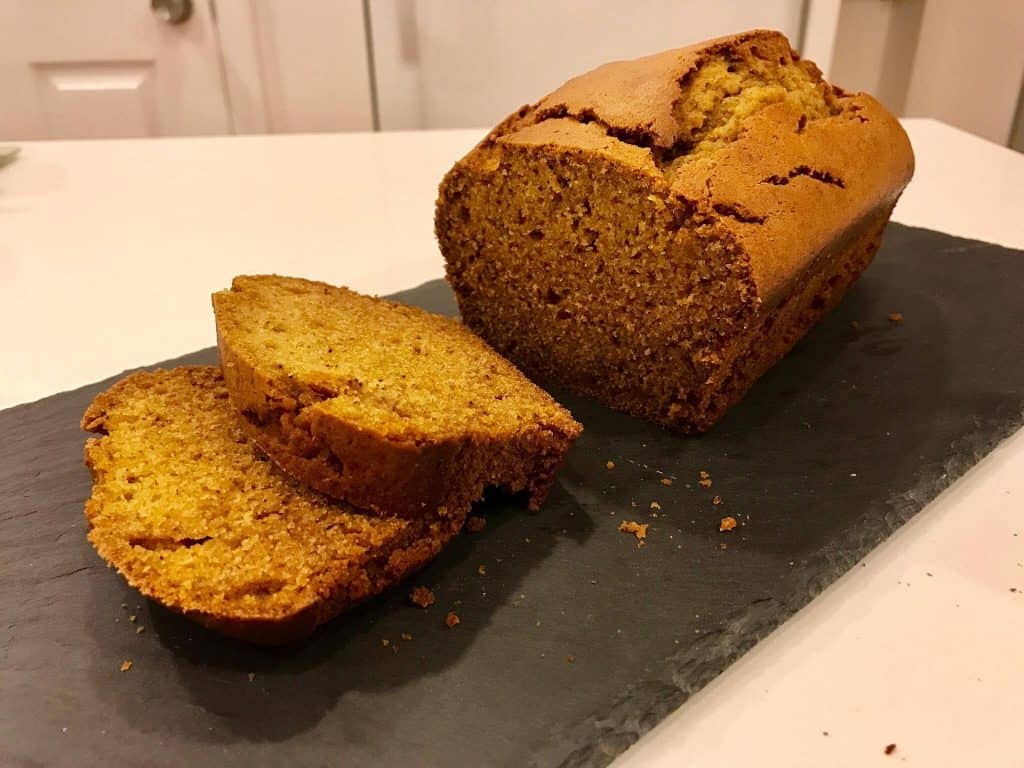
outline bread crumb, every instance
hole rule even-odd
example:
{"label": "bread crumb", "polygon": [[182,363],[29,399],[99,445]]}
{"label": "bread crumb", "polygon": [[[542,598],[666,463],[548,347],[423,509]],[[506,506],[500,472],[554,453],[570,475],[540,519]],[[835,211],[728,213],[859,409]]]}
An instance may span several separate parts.
{"label": "bread crumb", "polygon": [[615,463],[610,460],[606,462],[606,469],[611,470],[615,469]]}
{"label": "bread crumb", "polygon": [[699,484],[704,487],[708,488],[712,486],[712,481],[709,473],[704,470],[700,470],[699,475]]}
{"label": "bread crumb", "polygon": [[127,603],[123,602],[121,604],[121,608],[127,610],[129,606],[128,605]]}
{"label": "bread crumb", "polygon": [[625,533],[633,534],[637,540],[642,542],[646,537],[647,534],[648,524],[639,523],[634,521],[623,521],[618,528],[619,531]]}
{"label": "bread crumb", "polygon": [[888,314],[888,320],[893,323],[899,323],[903,321],[903,317],[902,313],[898,312],[892,312]]}
{"label": "bread crumb", "polygon": [[133,666],[133,661],[125,659],[120,666],[120,672],[126,672],[130,670]]}
{"label": "bread crumb", "polygon": [[659,510],[661,509],[661,505],[656,501],[652,501],[650,504],[650,509],[655,510]]}
{"label": "bread crumb", "polygon": [[720,523],[719,532],[725,532],[730,531],[736,528],[737,522],[735,518],[731,516],[726,516],[721,519]]}
{"label": "bread crumb", "polygon": [[447,613],[445,619],[445,623],[448,628],[453,628],[461,623],[461,620],[457,613],[451,611]]}
{"label": "bread crumb", "polygon": [[381,640],[381,644],[383,647],[387,647],[390,645],[390,641],[386,638],[382,638]]}
{"label": "bread crumb", "polygon": [[672,486],[673,482],[671,478],[666,477],[662,477],[660,481],[662,485],[667,487]]}
{"label": "bread crumb", "polygon": [[576,659],[575,655],[571,654],[567,655],[566,659],[568,663],[574,663]]}
{"label": "bread crumb", "polygon": [[721,550],[727,550],[727,544],[723,542],[719,544],[720,551]]}
{"label": "bread crumb", "polygon": [[136,629],[136,634],[141,635],[145,630],[145,626],[139,625]]}
{"label": "bread crumb", "polygon": [[137,616],[133,614],[129,616],[129,621],[134,624],[137,620]]}
{"label": "bread crumb", "polygon": [[477,571],[480,576],[485,576],[486,574],[486,569],[485,565],[481,564],[480,566],[479,564]]}
{"label": "bread crumb", "polygon": [[414,605],[421,608],[427,608],[435,603],[435,595],[431,590],[423,586],[416,586],[409,595],[410,602]]}
{"label": "bread crumb", "polygon": [[861,329],[860,328],[860,324],[858,321],[854,320],[855,321],[851,321],[850,325],[852,329],[857,330]]}
{"label": "bread crumb", "polygon": [[890,755],[894,753],[896,749],[896,743],[890,743],[884,748],[884,752],[886,755]]}
{"label": "bread crumb", "polygon": [[722,502],[721,496],[717,495],[715,496],[714,496],[712,501],[713,505],[720,505]]}
{"label": "bread crumb", "polygon": [[404,632],[402,632],[400,636],[402,640],[407,641],[409,641],[413,639],[413,637],[410,633]]}
{"label": "bread crumb", "polygon": [[466,526],[467,530],[473,533],[477,533],[483,531],[486,526],[486,518],[479,516],[471,516],[467,519]]}

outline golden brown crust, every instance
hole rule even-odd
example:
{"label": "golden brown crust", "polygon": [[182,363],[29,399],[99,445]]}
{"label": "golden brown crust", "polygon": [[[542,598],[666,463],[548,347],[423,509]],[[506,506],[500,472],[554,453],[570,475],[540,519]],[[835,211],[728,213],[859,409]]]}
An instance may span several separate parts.
{"label": "golden brown crust", "polygon": [[297,484],[275,469],[245,438],[217,368],[187,367],[166,371],[133,374],[96,397],[82,418],[82,428],[103,435],[86,442],[85,459],[95,481],[85,512],[90,528],[89,539],[99,554],[144,595],[216,631],[251,643],[278,644],[298,640],[332,617],[398,582],[432,558],[460,529],[464,520],[456,515],[412,520],[382,517],[329,500]]}
{"label": "golden brown crust", "polygon": [[[365,508],[400,515],[465,514],[488,486],[500,486],[512,492],[528,491],[530,508],[539,508],[566,453],[581,429],[568,412],[456,321],[324,284],[287,277],[236,277],[231,290],[213,295],[222,368],[234,406],[245,416],[247,433],[289,474],[325,494]],[[284,346],[265,339],[263,327],[282,328]]]}
{"label": "golden brown crust", "polygon": [[[824,82],[814,64],[800,60],[780,33],[757,30],[628,62],[615,62],[573,79],[536,104],[509,116],[449,172],[440,188],[435,227],[464,321],[531,375],[601,399],[612,406],[687,431],[707,429],[822,313],[821,306],[832,306],[852,282],[843,261],[846,245],[879,226],[913,173],[913,153],[898,121],[867,94],[846,94]],[[797,318],[791,308],[820,277],[828,297]],[[772,336],[755,352],[748,351],[766,328]],[[856,275],[871,260],[856,256]]]}

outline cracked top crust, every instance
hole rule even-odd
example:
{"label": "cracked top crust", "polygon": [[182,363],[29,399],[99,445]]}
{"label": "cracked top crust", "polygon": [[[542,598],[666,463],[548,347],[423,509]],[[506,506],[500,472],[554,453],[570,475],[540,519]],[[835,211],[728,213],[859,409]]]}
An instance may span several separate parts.
{"label": "cracked top crust", "polygon": [[648,178],[652,193],[722,227],[743,247],[760,302],[776,304],[818,253],[843,239],[844,232],[874,210],[892,205],[913,174],[914,160],[908,138],[896,119],[875,99],[864,93],[847,94],[823,81],[815,65],[802,61],[779,32],[756,30],[634,60],[609,63],[573,79],[536,104],[520,110],[495,128],[465,161],[491,171],[498,169],[502,147],[527,146],[578,152],[629,167]]}

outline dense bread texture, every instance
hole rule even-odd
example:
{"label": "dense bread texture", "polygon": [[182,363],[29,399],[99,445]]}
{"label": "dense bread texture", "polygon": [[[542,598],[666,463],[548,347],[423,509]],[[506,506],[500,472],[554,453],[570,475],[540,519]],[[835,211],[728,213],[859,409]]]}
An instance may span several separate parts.
{"label": "dense bread texture", "polygon": [[911,146],[899,123],[870,95],[845,93],[823,81],[814,64],[800,60],[780,33],[755,31],[635,60],[608,64],[570,81],[544,99],[509,116],[449,172],[440,187],[435,229],[464,322],[530,375],[602,400],[611,406],[684,431],[705,431],[841,297],[873,257],[892,208],[914,171]]}
{"label": "dense bread texture", "polygon": [[100,555],[144,595],[221,633],[251,642],[273,644],[295,641],[352,605],[384,590],[427,562],[460,530],[465,517],[403,519],[367,513],[328,499],[296,483],[275,467],[245,435],[238,415],[231,409],[220,372],[214,367],[189,367],[130,375],[93,400],[82,420],[83,429],[103,435],[87,441],[84,457],[95,482],[85,512],[90,528],[89,539]]}
{"label": "dense bread texture", "polygon": [[275,276],[242,276],[213,297],[222,370],[232,402],[244,414],[249,433],[283,469],[321,492],[364,508],[404,515],[434,514],[438,509],[461,515],[491,486],[528,494],[530,507],[537,508],[547,494],[565,454],[581,429],[566,410],[456,320],[322,283]]}

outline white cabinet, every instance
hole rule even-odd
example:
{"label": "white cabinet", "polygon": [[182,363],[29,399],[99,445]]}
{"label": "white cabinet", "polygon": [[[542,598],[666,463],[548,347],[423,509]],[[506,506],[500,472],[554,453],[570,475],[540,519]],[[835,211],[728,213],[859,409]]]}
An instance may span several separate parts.
{"label": "white cabinet", "polygon": [[802,0],[761,0],[757,2],[722,2],[715,0],[543,0],[370,0],[380,124],[382,129],[480,127],[492,125],[521,105],[535,101],[569,78],[610,60],[632,58],[756,27],[778,28],[794,43],[799,40]]}
{"label": "white cabinet", "polygon": [[522,104],[533,102],[569,78],[610,60],[635,57],[754,27],[777,28],[842,87],[871,91],[898,114],[934,117],[1004,144],[1009,137],[1024,75],[1022,0],[977,0],[966,23],[955,0],[757,0],[465,0],[154,0],[192,5],[190,17],[178,25],[165,22],[150,9],[151,0],[0,0],[0,140],[447,128],[489,127]]}
{"label": "white cabinet", "polygon": [[174,25],[151,11],[150,0],[0,0],[0,140],[172,136],[204,134],[373,130],[373,114],[363,9],[360,0],[192,0],[188,18]]}
{"label": "white cabinet", "polygon": [[197,3],[187,23],[173,25],[160,20],[151,12],[148,0],[66,0],[0,0],[0,139],[124,137],[224,133],[230,131],[230,117],[224,96],[215,28],[206,2]]}

